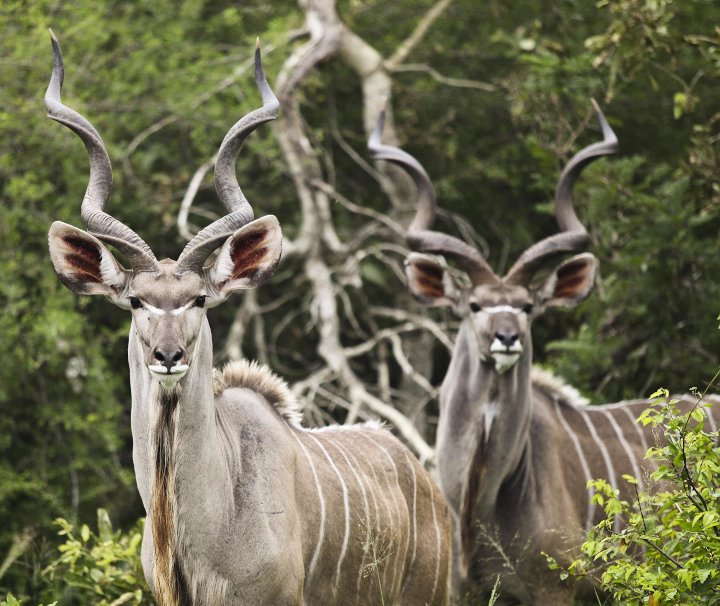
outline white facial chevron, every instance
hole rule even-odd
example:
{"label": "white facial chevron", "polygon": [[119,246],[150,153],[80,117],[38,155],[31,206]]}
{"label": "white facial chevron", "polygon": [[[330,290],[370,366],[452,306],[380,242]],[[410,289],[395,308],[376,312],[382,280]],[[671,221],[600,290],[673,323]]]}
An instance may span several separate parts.
{"label": "white facial chevron", "polygon": [[503,312],[510,313],[517,315],[525,313],[523,310],[509,305],[498,305],[494,306],[482,307],[481,310],[482,312],[490,314],[503,313]]}
{"label": "white facial chevron", "polygon": [[155,315],[161,316],[166,315],[170,315],[177,316],[195,305],[195,300],[189,302],[185,305],[181,307],[169,310],[164,310],[153,306],[147,303],[143,302],[143,306],[146,310]]}

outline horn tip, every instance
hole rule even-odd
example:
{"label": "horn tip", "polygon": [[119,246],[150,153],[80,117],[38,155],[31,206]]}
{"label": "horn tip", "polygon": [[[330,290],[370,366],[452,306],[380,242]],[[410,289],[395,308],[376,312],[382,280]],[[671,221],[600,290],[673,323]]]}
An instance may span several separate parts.
{"label": "horn tip", "polygon": [[614,144],[615,148],[609,153],[613,153],[617,152],[617,136],[612,129],[607,120],[599,105],[595,99],[591,97],[591,102],[596,113],[598,121],[602,131],[605,142],[610,144]]}
{"label": "horn tip", "polygon": [[256,76],[256,81],[259,76],[264,79],[264,75],[262,71],[262,55],[261,50],[260,39],[258,35],[256,38],[256,44],[254,53],[254,57]]}
{"label": "horn tip", "polygon": [[59,42],[55,34],[51,28],[48,28],[49,33],[54,54],[57,55],[61,57],[61,53],[60,49]]}

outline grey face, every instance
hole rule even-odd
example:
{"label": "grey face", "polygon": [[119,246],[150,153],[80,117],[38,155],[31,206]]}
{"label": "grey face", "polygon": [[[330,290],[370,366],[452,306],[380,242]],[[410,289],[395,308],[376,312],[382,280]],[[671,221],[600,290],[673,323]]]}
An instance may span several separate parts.
{"label": "grey face", "polygon": [[530,322],[533,309],[533,303],[529,291],[523,287],[501,286],[478,286],[470,290],[467,296],[466,321],[472,325],[481,357],[487,361],[493,360],[498,372],[503,373],[512,367],[529,346],[530,340]]}
{"label": "grey face", "polygon": [[281,232],[276,217],[266,216],[245,225],[228,237],[221,247],[213,264],[206,268],[190,270],[171,260],[156,262],[151,270],[128,271],[120,265],[106,246],[92,235],[64,223],[55,222],[51,228],[49,238],[51,258],[56,271],[62,282],[77,294],[104,295],[117,305],[133,313],[134,336],[142,350],[144,361],[151,376],[166,387],[172,387],[185,375],[192,365],[197,340],[205,321],[206,309],[224,301],[233,290],[257,287],[271,276],[280,258],[281,250]]}
{"label": "grey face", "polygon": [[135,331],[142,347],[144,359],[150,373],[165,385],[172,385],[185,375],[192,363],[195,344],[210,300],[209,291],[204,279],[194,272],[186,272],[180,275],[174,274],[175,262],[160,262],[161,272],[141,272],[135,275],[127,289],[127,300],[133,315]]}
{"label": "grey face", "polygon": [[513,367],[523,355],[529,353],[531,348],[531,320],[543,313],[548,306],[573,306],[586,297],[592,289],[597,261],[592,254],[584,253],[571,258],[559,264],[542,283],[532,288],[510,283],[507,276],[503,278],[493,276],[489,283],[482,283],[469,287],[461,287],[447,270],[446,264],[441,258],[421,253],[411,253],[406,262],[406,272],[410,289],[417,298],[431,306],[452,306],[466,323],[470,323],[477,342],[480,358],[487,363],[493,362],[498,373],[503,373]]}
{"label": "grey face", "polygon": [[[90,161],[90,177],[81,210],[88,232],[60,222],[53,223],[49,233],[50,254],[55,270],[63,284],[78,294],[103,295],[124,309],[132,309],[134,331],[150,375],[166,384],[177,382],[192,364],[194,345],[204,324],[204,307],[222,302],[233,290],[256,287],[272,275],[281,255],[281,231],[276,217],[267,216],[253,221],[253,210],[239,186],[235,172],[235,162],[243,141],[257,127],[276,118],[280,106],[264,75],[258,41],[255,53],[255,78],[264,105],[242,118],[231,128],[218,151],[215,172],[216,190],[227,213],[197,233],[185,247],[176,262],[170,260],[159,262],[150,247],[132,230],[104,211],[112,180],[110,157],[98,132],[86,118],[62,102],[61,93],[64,76],[63,58],[56,37],[51,33],[53,52],[53,69],[45,100],[49,116],[69,128],[79,136],[87,148]],[[132,270],[127,270],[119,264],[106,244],[121,252],[131,265]],[[203,267],[209,256],[220,249],[212,267]]]}

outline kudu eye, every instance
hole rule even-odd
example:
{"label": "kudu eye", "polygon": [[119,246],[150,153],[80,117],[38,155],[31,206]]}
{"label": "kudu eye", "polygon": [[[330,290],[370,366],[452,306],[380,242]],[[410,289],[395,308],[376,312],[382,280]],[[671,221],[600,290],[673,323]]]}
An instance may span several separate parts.
{"label": "kudu eye", "polygon": [[529,303],[527,304],[525,304],[522,309],[523,312],[528,315],[532,313],[533,309],[533,304]]}
{"label": "kudu eye", "polygon": [[477,302],[473,301],[469,303],[470,310],[474,313],[476,313],[480,311],[481,307]]}
{"label": "kudu eye", "polygon": [[206,297],[205,295],[201,295],[196,298],[195,303],[194,303],[196,307],[203,308],[205,304]]}
{"label": "kudu eye", "polygon": [[129,298],[130,304],[133,309],[139,309],[143,307],[141,302],[139,298],[132,296],[130,297]]}

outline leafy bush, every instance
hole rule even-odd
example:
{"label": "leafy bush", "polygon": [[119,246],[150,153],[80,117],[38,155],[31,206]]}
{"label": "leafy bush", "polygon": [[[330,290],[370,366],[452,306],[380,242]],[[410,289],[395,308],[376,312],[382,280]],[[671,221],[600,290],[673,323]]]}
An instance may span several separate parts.
{"label": "leafy bush", "polygon": [[[0,606],[22,606],[23,603],[22,600],[18,600],[14,597],[12,593],[8,593],[7,598],[0,600]],[[57,602],[50,603],[46,606],[56,606]]]}
{"label": "leafy bush", "polygon": [[[99,508],[97,512],[98,528],[96,535],[87,524],[82,524],[78,529],[64,518],[59,518],[54,522],[60,529],[58,534],[66,540],[58,547],[60,555],[42,570],[42,585],[36,593],[46,600],[58,600],[47,606],[59,603],[65,606],[69,604],[107,606],[142,606],[155,604],[145,581],[141,563],[140,554],[144,520],[140,519],[128,533],[113,530],[107,511]],[[28,598],[19,600],[9,593],[3,601],[0,597],[0,606],[29,606]]]}
{"label": "leafy bush", "polygon": [[[700,394],[696,394],[698,403],[687,414],[678,410],[678,400],[670,399],[667,390],[662,389],[653,394],[658,400],[640,416],[639,422],[665,432],[665,446],[649,449],[647,456],[658,465],[651,477],[657,490],[651,494],[637,492],[637,480],[629,476],[624,478],[635,485],[638,498],[632,503],[619,499],[615,490],[604,480],[594,480],[589,483],[595,490],[595,502],[604,507],[607,518],[596,527],[582,547],[583,556],[560,574],[565,578],[568,574],[592,577],[620,603],[630,606],[651,604],[720,605],[720,570],[717,559],[720,552],[720,448],[718,444],[718,432],[709,432],[704,429],[706,415]],[[613,520],[619,514],[628,524],[619,532],[613,532]]]}

